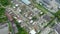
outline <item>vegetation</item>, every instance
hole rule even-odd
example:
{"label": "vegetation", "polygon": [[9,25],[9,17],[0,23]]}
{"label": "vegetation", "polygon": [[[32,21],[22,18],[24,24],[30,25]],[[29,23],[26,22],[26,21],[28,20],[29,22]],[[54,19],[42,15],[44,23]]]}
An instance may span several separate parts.
{"label": "vegetation", "polygon": [[28,34],[25,29],[21,27],[19,23],[15,20],[16,21],[14,21],[18,29],[18,33],[16,34]]}
{"label": "vegetation", "polygon": [[[46,23],[48,24],[43,27],[45,28],[49,26],[49,25],[54,26],[56,24],[52,21],[56,18],[54,18],[48,23]],[[41,30],[37,33],[39,34],[43,31]]]}
{"label": "vegetation", "polygon": [[51,23],[55,23],[52,21],[56,18],[53,18],[48,24],[43,27],[46,28],[47,26],[53,24]]}
{"label": "vegetation", "polygon": [[55,17],[59,20],[57,21],[60,21],[60,10],[59,10],[55,13]]}
{"label": "vegetation", "polygon": [[50,34],[54,31],[51,31],[47,34]]}
{"label": "vegetation", "polygon": [[37,18],[38,17],[34,16],[32,18],[33,21],[37,20]]}
{"label": "vegetation", "polygon": [[55,21],[55,19],[49,26],[50,28],[54,27],[55,23],[56,25]]}
{"label": "vegetation", "polygon": [[4,6],[6,6],[10,4],[10,0],[0,0],[0,4]]}
{"label": "vegetation", "polygon": [[40,4],[35,4],[35,8],[36,7],[42,11],[42,12],[46,13],[45,7],[44,9]]}
{"label": "vegetation", "polygon": [[[41,5],[37,3],[36,3],[33,1],[34,4],[32,4],[44,13],[47,13],[48,12],[55,16],[55,14],[49,11],[49,10],[45,8]],[[46,25],[43,27],[45,28],[50,25],[51,25],[53,21],[55,18],[56,17],[52,18],[52,20]],[[40,34],[42,30],[41,30],[37,33]],[[53,26],[53,25],[52,24],[52,26]]]}
{"label": "vegetation", "polygon": [[8,22],[9,30],[11,32],[12,32],[12,28],[10,23],[12,22]]}
{"label": "vegetation", "polygon": [[50,12],[53,16],[55,14],[49,11],[49,10],[44,7],[42,6],[44,5],[41,5],[35,2],[35,0],[32,0],[32,1],[34,4],[33,5],[44,13]]}
{"label": "vegetation", "polygon": [[7,17],[5,15],[5,8],[0,7],[0,23],[6,22],[7,21]]}
{"label": "vegetation", "polygon": [[5,8],[1,6],[6,6],[10,4],[10,0],[0,0],[0,23],[3,23],[7,21],[7,17],[5,15]]}

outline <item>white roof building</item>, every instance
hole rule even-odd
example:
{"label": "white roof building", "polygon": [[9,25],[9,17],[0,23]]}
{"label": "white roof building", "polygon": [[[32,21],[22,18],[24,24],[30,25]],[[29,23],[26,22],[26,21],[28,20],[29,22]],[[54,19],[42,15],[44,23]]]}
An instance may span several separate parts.
{"label": "white roof building", "polygon": [[33,20],[31,20],[30,23],[33,23]]}
{"label": "white roof building", "polygon": [[30,19],[32,19],[32,17],[27,17]]}
{"label": "white roof building", "polygon": [[31,34],[36,34],[36,31],[34,29],[29,32]]}
{"label": "white roof building", "polygon": [[19,4],[14,5],[17,7],[18,5]]}
{"label": "white roof building", "polygon": [[23,20],[18,20],[19,23],[23,22],[21,21]]}

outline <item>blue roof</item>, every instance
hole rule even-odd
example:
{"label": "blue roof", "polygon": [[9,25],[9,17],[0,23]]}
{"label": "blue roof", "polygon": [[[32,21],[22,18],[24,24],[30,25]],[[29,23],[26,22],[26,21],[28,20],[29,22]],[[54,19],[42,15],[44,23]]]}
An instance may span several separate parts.
{"label": "blue roof", "polygon": [[30,4],[30,1],[28,0],[23,0],[21,1],[28,5]]}

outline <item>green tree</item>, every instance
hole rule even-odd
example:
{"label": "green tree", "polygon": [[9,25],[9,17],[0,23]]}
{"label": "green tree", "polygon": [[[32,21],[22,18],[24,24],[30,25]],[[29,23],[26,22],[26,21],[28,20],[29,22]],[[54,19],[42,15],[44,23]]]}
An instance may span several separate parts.
{"label": "green tree", "polygon": [[5,15],[5,8],[0,7],[0,23],[6,22],[7,18]]}
{"label": "green tree", "polygon": [[10,0],[0,0],[0,4],[4,6],[6,6],[10,4]]}
{"label": "green tree", "polygon": [[14,21],[17,27],[18,31],[18,33],[16,34],[28,34],[26,30],[20,26],[20,25],[14,18]]}
{"label": "green tree", "polygon": [[57,21],[60,21],[60,10],[59,10],[55,13],[55,17],[59,20]]}

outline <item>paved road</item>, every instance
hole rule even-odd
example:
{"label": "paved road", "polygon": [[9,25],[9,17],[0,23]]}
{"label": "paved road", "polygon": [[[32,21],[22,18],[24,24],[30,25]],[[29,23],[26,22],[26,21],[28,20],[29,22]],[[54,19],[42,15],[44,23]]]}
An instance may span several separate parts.
{"label": "paved road", "polygon": [[9,27],[3,27],[5,28],[0,29],[0,34],[8,34],[9,33],[8,28]]}

